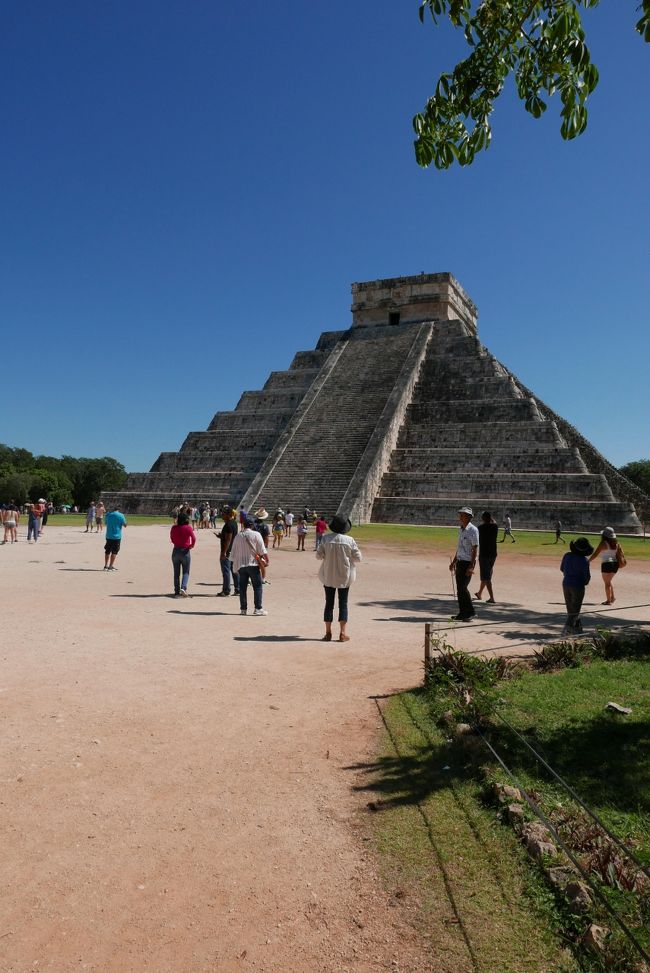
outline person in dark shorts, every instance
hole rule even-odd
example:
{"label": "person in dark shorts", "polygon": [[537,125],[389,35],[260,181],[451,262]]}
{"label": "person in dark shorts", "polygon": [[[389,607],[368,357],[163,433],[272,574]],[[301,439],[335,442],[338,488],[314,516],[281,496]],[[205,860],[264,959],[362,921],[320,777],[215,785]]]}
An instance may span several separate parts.
{"label": "person in dark shorts", "polygon": [[127,526],[126,518],[116,507],[112,507],[106,515],[105,520],[106,532],[105,534],[106,540],[104,548],[105,552],[105,561],[104,570],[116,570],[114,563],[121,546],[122,529]]}
{"label": "person in dark shorts", "polygon": [[567,617],[564,629],[564,634],[574,635],[582,633],[583,629],[580,614],[586,587],[590,581],[590,572],[588,559],[595,551],[586,537],[580,537],[575,541],[571,541],[569,545],[570,549],[563,557],[560,568],[563,575],[563,591],[567,612]]}
{"label": "person in dark shorts", "polygon": [[497,541],[499,529],[490,512],[486,511],[482,515],[481,522],[478,526],[479,540],[479,556],[480,586],[474,597],[478,600],[482,599],[483,590],[487,589],[489,596],[487,603],[495,604],[492,583],[492,577],[494,565],[497,557]]}

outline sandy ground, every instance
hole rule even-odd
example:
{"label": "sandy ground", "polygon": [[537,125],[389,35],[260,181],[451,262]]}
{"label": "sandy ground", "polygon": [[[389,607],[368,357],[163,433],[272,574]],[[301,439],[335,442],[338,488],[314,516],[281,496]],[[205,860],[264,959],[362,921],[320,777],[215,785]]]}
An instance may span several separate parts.
{"label": "sandy ground", "polygon": [[[103,572],[102,538],[74,528],[50,527],[40,543],[0,547],[2,590],[0,821],[3,839],[0,866],[0,969],[4,972],[76,970],[193,973],[201,971],[323,971],[436,970],[403,911],[382,886],[369,844],[364,841],[364,797],[356,793],[353,765],[376,751],[380,722],[375,697],[420,682],[424,622],[431,619],[453,644],[473,652],[520,652],[560,631],[563,610],[557,564],[504,551],[494,579],[499,605],[481,607],[475,624],[448,628],[453,606],[447,560],[369,546],[351,597],[350,644],[321,643],[322,594],[313,553],[297,554],[292,543],[273,557],[265,599],[268,617],[240,616],[237,598],[218,599],[217,542],[210,531],[200,534],[192,565],[191,600],[170,599],[171,567],[167,527],[128,528],[114,574]],[[650,565],[630,566],[618,576],[615,609],[603,609],[600,577],[594,579],[585,622],[617,625],[650,622]]]}

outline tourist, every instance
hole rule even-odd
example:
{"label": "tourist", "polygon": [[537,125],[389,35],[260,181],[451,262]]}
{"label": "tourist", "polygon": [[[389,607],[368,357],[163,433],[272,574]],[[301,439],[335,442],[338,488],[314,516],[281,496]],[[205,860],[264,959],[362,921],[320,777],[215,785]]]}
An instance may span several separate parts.
{"label": "tourist", "polygon": [[511,518],[509,513],[506,513],[504,520],[504,534],[499,543],[501,543],[505,541],[506,536],[509,536],[513,544],[516,542],[512,533],[512,523]]}
{"label": "tourist", "polygon": [[476,599],[481,600],[483,591],[486,587],[489,595],[487,603],[494,604],[495,602],[492,584],[492,577],[494,565],[497,557],[497,542],[499,527],[490,512],[486,511],[482,513],[481,523],[478,527],[479,543],[479,557],[480,585],[479,590],[475,594]]}
{"label": "tourist", "polygon": [[325,589],[325,607],[324,612],[325,632],[322,641],[331,641],[333,616],[335,598],[338,592],[338,620],[340,627],[339,642],[347,642],[351,638],[346,632],[348,617],[348,603],[349,589],[356,577],[356,564],[362,560],[362,555],[355,541],[349,534],[351,527],[351,520],[336,515],[328,525],[332,533],[323,537],[316,551],[316,558],[323,561],[319,573],[319,577]]}
{"label": "tourist", "polygon": [[220,513],[225,523],[219,533],[215,532],[220,541],[220,561],[223,583],[222,591],[218,593],[216,597],[228,597],[231,592],[231,579],[234,588],[233,595],[239,595],[239,577],[237,572],[233,570],[232,551],[234,540],[238,532],[235,510],[229,505],[225,505]]}
{"label": "tourist", "polygon": [[40,537],[42,530],[42,520],[46,507],[46,502],[43,498],[39,498],[37,502],[32,505],[32,512],[34,517],[37,521],[38,535]]}
{"label": "tourist", "polygon": [[[268,548],[268,542],[271,532],[269,526],[264,522],[268,519],[269,515],[265,508],[261,506],[254,514],[254,526],[256,531],[260,534],[265,548]],[[266,585],[270,584],[266,577],[266,563],[260,563],[260,568],[262,580],[262,584]]]}
{"label": "tourist", "polygon": [[94,499],[88,508],[86,516],[85,527],[85,532],[92,532],[95,525],[96,517],[96,505]]}
{"label": "tourist", "polygon": [[292,533],[292,527],[294,520],[294,515],[289,508],[285,515],[285,537],[291,537]]}
{"label": "tourist", "polygon": [[317,519],[315,525],[315,551],[320,548],[323,538],[327,530],[327,522],[322,514]]}
{"label": "tourist", "polygon": [[309,529],[304,517],[298,517],[296,530],[297,536],[297,551],[305,551],[305,539]]}
{"label": "tourist", "polygon": [[172,557],[174,593],[175,597],[188,597],[187,588],[189,580],[191,561],[191,551],[196,543],[196,535],[186,514],[178,514],[177,523],[170,528],[170,539],[173,544]]}
{"label": "tourist", "polygon": [[471,523],[473,512],[470,507],[463,507],[458,512],[460,525],[458,533],[457,550],[449,565],[450,572],[455,572],[458,606],[458,614],[452,617],[455,621],[468,622],[476,615],[468,588],[476,563],[479,544],[479,535],[477,527]]}
{"label": "tourist", "polygon": [[560,520],[561,519],[557,519],[555,523],[555,543],[556,545],[561,539],[562,543],[566,543],[565,539],[562,536],[562,524]]}
{"label": "tourist", "polygon": [[279,549],[285,533],[284,511],[278,510],[274,516],[272,522],[273,544],[273,549],[277,548]]}
{"label": "tourist", "polygon": [[254,615],[267,615],[267,611],[263,607],[263,584],[261,568],[268,566],[268,554],[267,549],[253,517],[246,517],[244,529],[237,534],[232,545],[232,555],[233,569],[238,572],[239,583],[240,615],[247,615],[247,592],[249,581],[252,585],[254,601]]}
{"label": "tourist", "polygon": [[246,522],[248,515],[248,513],[244,507],[240,505],[239,512],[239,524],[240,530],[244,530]]}
{"label": "tourist", "polygon": [[27,539],[28,543],[32,543],[32,538],[34,543],[38,542],[40,521],[39,515],[35,510],[35,504],[27,504],[27,510],[28,522]]}
{"label": "tourist", "polygon": [[17,529],[20,519],[20,510],[13,499],[3,508],[1,516],[1,520],[4,530],[3,545],[9,542],[14,543],[18,542]]}
{"label": "tourist", "polygon": [[40,520],[40,536],[43,536],[48,521],[49,515],[49,505],[47,501],[43,499],[40,499],[38,504],[42,505]]}
{"label": "tourist", "polygon": [[95,518],[96,532],[103,532],[104,516],[105,518],[106,509],[103,501],[99,500],[96,505]]}
{"label": "tourist", "polygon": [[122,530],[128,525],[125,517],[119,510],[118,505],[112,505],[105,517],[106,533],[106,537],[104,549],[105,553],[105,559],[104,570],[112,571],[117,570],[114,566],[116,558],[120,550],[122,534]]}
{"label": "tourist", "polygon": [[570,551],[564,554],[560,568],[563,575],[563,592],[567,610],[567,618],[564,629],[564,634],[582,634],[582,623],[580,619],[580,614],[586,587],[590,581],[590,572],[588,558],[595,551],[587,538],[582,537],[570,542]]}
{"label": "tourist", "polygon": [[601,539],[597,547],[589,559],[591,561],[600,555],[601,561],[601,573],[604,584],[606,599],[603,605],[612,605],[615,601],[613,586],[613,578],[618,571],[620,567],[624,567],[627,562],[614,530],[610,527],[605,527],[601,533]]}

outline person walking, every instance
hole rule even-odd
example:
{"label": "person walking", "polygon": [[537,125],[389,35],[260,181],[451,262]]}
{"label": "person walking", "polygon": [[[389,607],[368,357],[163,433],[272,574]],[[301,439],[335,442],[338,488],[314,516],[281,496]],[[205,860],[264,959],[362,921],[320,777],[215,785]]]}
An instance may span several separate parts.
{"label": "person walking", "polygon": [[305,539],[309,529],[304,517],[298,517],[296,530],[297,536],[297,551],[305,551]]}
{"label": "person walking", "polygon": [[196,543],[196,535],[186,514],[179,514],[176,523],[170,530],[170,539],[173,545],[172,556],[174,593],[175,597],[188,597],[187,589],[189,580],[191,560],[191,551]]}
{"label": "person walking", "polygon": [[272,521],[273,549],[280,548],[283,539],[285,535],[285,526],[284,513],[279,509],[274,516]]}
{"label": "person walking", "polygon": [[319,549],[328,526],[324,516],[321,514],[317,519],[315,525],[315,550]]}
{"label": "person walking", "polygon": [[586,587],[590,581],[590,573],[588,557],[594,553],[593,548],[586,537],[582,537],[570,542],[570,551],[564,554],[560,568],[563,575],[563,591],[567,612],[567,618],[564,628],[564,634],[581,634],[583,630],[580,614]]}
{"label": "person walking", "polygon": [[323,561],[319,571],[319,578],[325,589],[325,607],[324,612],[325,632],[322,641],[331,641],[333,617],[335,599],[338,593],[338,620],[340,627],[339,642],[348,642],[350,638],[346,631],[348,620],[348,599],[350,586],[356,579],[356,564],[362,560],[362,555],[355,541],[349,534],[351,527],[351,519],[338,516],[333,517],[329,525],[331,533],[324,535],[316,551],[316,558]]}
{"label": "person walking", "polygon": [[515,539],[512,533],[512,523],[511,518],[509,513],[506,513],[504,520],[504,534],[499,543],[504,543],[506,536],[510,537],[512,543],[515,543]]}
{"label": "person walking", "polygon": [[12,544],[18,541],[17,533],[17,529],[20,519],[20,511],[14,500],[10,500],[9,504],[5,506],[1,513],[2,525],[4,529],[4,535],[2,544],[6,544],[10,541]]}
{"label": "person walking", "polygon": [[290,509],[288,509],[285,515],[285,537],[291,537],[292,533],[292,527],[294,520],[294,515]]}
{"label": "person walking", "polygon": [[85,531],[83,532],[92,532],[95,525],[96,517],[96,506],[95,501],[91,501],[86,514]]}
{"label": "person walking", "polygon": [[460,525],[458,535],[457,550],[449,565],[450,572],[455,572],[458,606],[458,614],[451,618],[456,621],[469,622],[476,615],[468,589],[475,566],[479,547],[479,535],[477,527],[471,523],[473,512],[470,507],[462,507],[458,512]]}
{"label": "person walking", "polygon": [[562,524],[560,520],[561,519],[557,519],[555,523],[555,545],[560,541],[565,544],[566,542],[562,535]]}
{"label": "person walking", "polygon": [[475,594],[475,599],[482,600],[483,589],[487,589],[489,596],[486,603],[494,605],[495,601],[492,584],[492,576],[494,566],[497,556],[498,525],[488,510],[482,513],[481,523],[478,527],[479,543],[479,552],[478,556],[480,577],[480,588]]}
{"label": "person walking", "polygon": [[613,579],[620,567],[624,567],[627,563],[625,556],[616,536],[614,529],[606,526],[601,533],[601,539],[597,547],[589,559],[590,562],[600,555],[601,561],[601,573],[605,590],[606,600],[601,604],[612,605],[615,601],[613,586]]}
{"label": "person walking", "polygon": [[222,572],[223,584],[222,591],[217,593],[217,597],[228,597],[231,592],[231,579],[234,588],[233,595],[239,595],[239,574],[233,569],[232,556],[232,547],[238,532],[236,511],[229,504],[222,508],[221,515],[224,521],[222,529],[216,535],[220,540],[220,564]]}
{"label": "person walking", "polygon": [[261,565],[268,565],[268,552],[261,535],[258,531],[253,517],[247,516],[244,525],[244,529],[238,533],[234,539],[232,547],[232,555],[233,569],[238,572],[239,580],[240,614],[247,615],[247,592],[249,581],[252,586],[254,601],[254,615],[268,615],[267,611],[263,607],[263,590],[261,570]]}
{"label": "person walking", "polygon": [[31,543],[33,538],[34,543],[38,542],[39,535],[40,517],[38,513],[35,509],[36,505],[30,503],[27,507],[28,522],[27,535],[27,542]]}
{"label": "person walking", "polygon": [[104,570],[112,571],[117,570],[114,566],[116,558],[120,550],[121,545],[122,531],[127,525],[126,517],[119,510],[117,506],[113,506],[106,515],[105,519],[106,529],[106,539],[104,548],[105,554],[105,559]]}

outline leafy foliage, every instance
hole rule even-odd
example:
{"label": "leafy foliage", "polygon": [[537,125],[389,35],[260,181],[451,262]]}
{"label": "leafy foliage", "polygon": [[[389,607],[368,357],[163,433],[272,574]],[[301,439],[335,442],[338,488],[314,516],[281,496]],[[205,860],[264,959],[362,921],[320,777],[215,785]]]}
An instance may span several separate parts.
{"label": "leafy foliage", "polygon": [[[438,169],[446,169],[455,161],[464,166],[472,162],[477,152],[488,148],[491,140],[490,115],[508,77],[513,74],[519,97],[530,114],[537,119],[546,111],[550,97],[558,92],[562,103],[560,132],[563,139],[570,140],[583,133],[587,125],[586,100],[598,83],[598,69],[592,64],[579,9],[597,6],[599,0],[481,0],[421,0],[420,18],[423,22],[428,11],[435,23],[444,16],[463,33],[472,52],[449,73],[443,73],[423,112],[416,114],[412,122],[416,133],[415,152],[418,165],[428,167],[432,162]],[[646,42],[650,42],[650,0],[641,0],[642,15],[635,28]]]}
{"label": "leafy foliage", "polygon": [[21,504],[28,500],[35,501],[42,495],[55,504],[74,503],[84,508],[104,490],[119,490],[126,480],[126,472],[121,463],[111,457],[91,458],[36,456],[23,448],[12,448],[0,443],[0,502],[14,501]]}
{"label": "leafy foliage", "polygon": [[650,459],[643,459],[631,462],[620,468],[620,472],[650,496]]}

